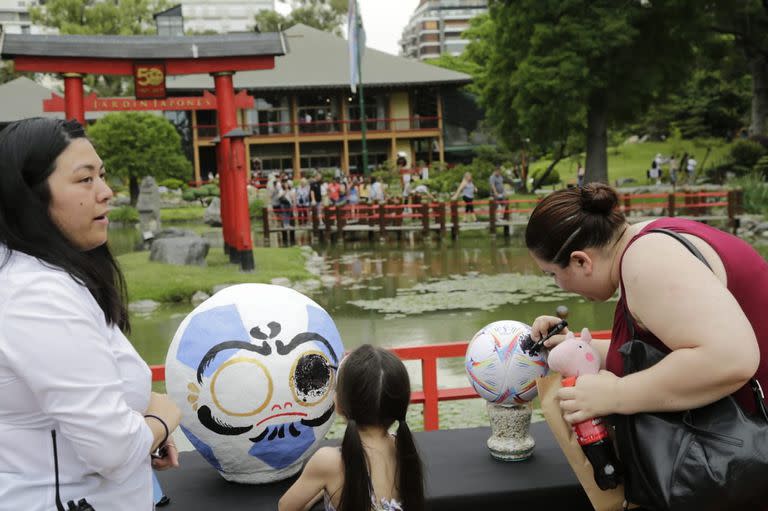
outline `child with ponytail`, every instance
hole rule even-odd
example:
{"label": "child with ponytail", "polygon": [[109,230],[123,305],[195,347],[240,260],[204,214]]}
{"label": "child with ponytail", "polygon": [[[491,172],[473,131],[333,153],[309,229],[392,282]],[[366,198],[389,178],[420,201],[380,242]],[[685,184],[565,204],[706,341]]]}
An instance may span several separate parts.
{"label": "child with ponytail", "polygon": [[[424,511],[424,490],[421,461],[405,418],[410,398],[410,384],[408,374],[401,360],[389,351],[365,344],[346,356],[339,369],[336,393],[336,410],[348,421],[341,448],[322,447],[310,458],[299,478],[279,501],[279,511],[298,511],[308,509],[319,499],[324,500],[326,510],[341,511]],[[395,422],[399,423],[395,435],[390,435],[389,429]]]}

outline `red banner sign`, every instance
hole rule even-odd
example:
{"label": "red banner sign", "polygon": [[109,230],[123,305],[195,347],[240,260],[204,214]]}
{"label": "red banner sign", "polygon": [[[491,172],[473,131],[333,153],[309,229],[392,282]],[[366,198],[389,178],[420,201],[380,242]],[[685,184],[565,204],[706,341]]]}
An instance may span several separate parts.
{"label": "red banner sign", "polygon": [[166,76],[164,63],[142,63],[138,62],[133,65],[135,95],[137,99],[162,99],[166,97],[166,84],[165,80]]}
{"label": "red banner sign", "polygon": [[[217,97],[205,90],[203,96],[191,97],[170,97],[163,99],[106,98],[98,98],[94,92],[84,98],[84,111],[154,111],[177,110],[217,110]],[[63,96],[52,94],[51,98],[43,101],[43,112],[65,112],[65,104]],[[235,95],[235,108],[240,109],[250,109],[254,107],[254,97],[248,95],[246,91],[241,91]]]}

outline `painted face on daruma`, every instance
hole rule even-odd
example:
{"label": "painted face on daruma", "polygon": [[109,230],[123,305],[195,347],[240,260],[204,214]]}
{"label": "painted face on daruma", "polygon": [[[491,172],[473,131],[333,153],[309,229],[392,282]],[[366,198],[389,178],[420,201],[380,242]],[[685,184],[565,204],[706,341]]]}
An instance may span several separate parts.
{"label": "painted face on daruma", "polygon": [[182,322],[169,349],[166,364],[167,391],[182,409],[182,430],[200,453],[228,480],[246,483],[271,482],[291,476],[299,470],[315,444],[321,440],[333,422],[334,406],[333,400],[338,364],[343,352],[340,336],[330,316],[317,304],[302,294],[284,287],[259,284],[244,284],[224,289],[199,306]]}

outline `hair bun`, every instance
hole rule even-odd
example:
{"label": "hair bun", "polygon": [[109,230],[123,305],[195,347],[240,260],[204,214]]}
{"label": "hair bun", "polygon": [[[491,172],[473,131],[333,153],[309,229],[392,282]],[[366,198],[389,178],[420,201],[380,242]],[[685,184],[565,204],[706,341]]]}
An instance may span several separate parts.
{"label": "hair bun", "polygon": [[597,183],[590,183],[581,188],[581,206],[584,211],[588,213],[597,214],[608,216],[618,204],[619,198],[617,192],[607,184]]}

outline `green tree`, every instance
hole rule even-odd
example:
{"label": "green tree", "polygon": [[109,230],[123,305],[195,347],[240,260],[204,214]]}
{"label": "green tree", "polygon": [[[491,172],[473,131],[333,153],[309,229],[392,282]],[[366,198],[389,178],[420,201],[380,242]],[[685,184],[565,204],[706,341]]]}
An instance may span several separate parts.
{"label": "green tree", "polygon": [[697,42],[695,60],[691,71],[679,77],[682,86],[665,101],[654,104],[643,118],[626,128],[626,134],[647,134],[656,139],[671,136],[677,129],[683,138],[713,137],[730,139],[749,123],[751,94],[751,78],[746,58],[731,35],[717,35]]}
{"label": "green tree", "polygon": [[26,77],[34,81],[36,78],[36,74],[29,72],[19,72],[15,71],[14,62],[12,61],[6,61],[4,62],[0,61],[0,84],[8,82],[20,77]]}
{"label": "green tree", "polygon": [[[154,34],[156,30],[152,15],[167,8],[167,0],[122,0],[118,1],[88,0],[48,0],[45,5],[29,9],[33,22],[58,29],[61,34],[90,35],[131,35]],[[120,76],[96,76],[90,75],[86,77],[85,84],[88,89],[96,91],[100,96],[116,96],[132,93],[132,82]]]}
{"label": "green tree", "polygon": [[13,80],[22,75],[15,72],[12,60],[7,62],[0,62],[0,84],[2,84]]}
{"label": "green tree", "polygon": [[172,123],[162,117],[144,112],[120,112],[107,115],[88,128],[88,134],[104,162],[107,172],[128,180],[130,192],[131,204],[135,206],[138,197],[139,181],[143,176],[152,175],[157,179],[176,178],[186,181],[191,179],[191,163],[183,154],[181,146],[181,138]]}
{"label": "green tree", "polygon": [[[469,59],[463,55],[456,56],[448,54],[444,54],[436,58],[428,59],[424,60],[425,63],[454,71],[465,73],[474,76],[479,72],[479,65],[474,61]],[[472,84],[467,87],[471,90]]]}
{"label": "green tree", "polygon": [[480,100],[501,141],[511,148],[527,145],[551,150],[558,160],[572,148],[586,146],[586,181],[607,181],[607,134],[609,127],[619,126],[636,118],[674,89],[691,64],[694,41],[701,36],[705,25],[700,19],[706,14],[695,0],[669,0],[665,2],[617,2],[610,0],[509,0],[491,2],[488,20],[466,35],[472,39],[468,51],[482,68],[476,77]]}
{"label": "green tree", "polygon": [[768,0],[716,0],[713,4],[713,13],[712,27],[716,32],[728,34],[734,36],[736,43],[742,50],[748,61],[752,84],[751,111],[749,132],[753,135],[768,135]]}
{"label": "green tree", "polygon": [[347,0],[291,0],[292,11],[286,16],[271,10],[260,10],[255,16],[256,27],[262,32],[273,32],[287,29],[298,23],[304,24],[321,30],[331,32],[338,36],[342,36],[341,28],[346,19],[348,8]]}
{"label": "green tree", "polygon": [[[457,56],[447,54],[443,54],[436,58],[424,60],[424,62],[432,65],[451,70],[468,74],[475,78],[481,75],[488,64],[490,49],[490,41],[493,35],[494,25],[488,14],[481,14],[470,19],[470,27],[461,36],[474,42],[467,46],[462,54]],[[476,81],[464,87],[469,92],[476,95],[479,91]]]}

